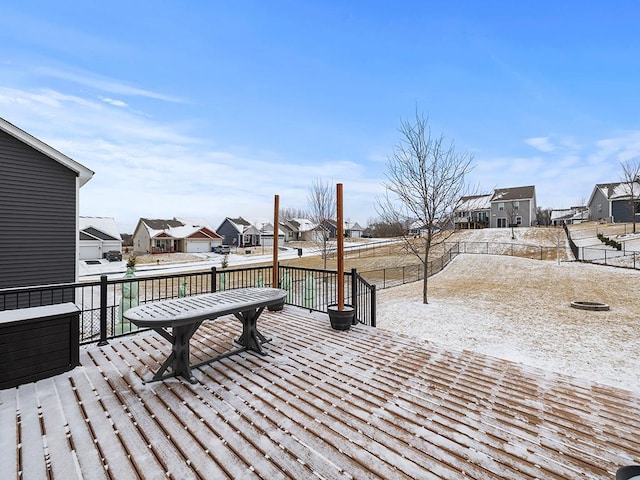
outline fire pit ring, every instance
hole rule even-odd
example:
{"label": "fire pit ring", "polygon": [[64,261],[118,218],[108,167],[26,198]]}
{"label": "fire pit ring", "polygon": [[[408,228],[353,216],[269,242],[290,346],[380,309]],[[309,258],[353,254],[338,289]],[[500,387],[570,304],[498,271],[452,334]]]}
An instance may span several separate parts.
{"label": "fire pit ring", "polygon": [[606,311],[610,310],[610,306],[608,304],[597,302],[573,301],[571,303],[571,307],[578,309],[594,311]]}

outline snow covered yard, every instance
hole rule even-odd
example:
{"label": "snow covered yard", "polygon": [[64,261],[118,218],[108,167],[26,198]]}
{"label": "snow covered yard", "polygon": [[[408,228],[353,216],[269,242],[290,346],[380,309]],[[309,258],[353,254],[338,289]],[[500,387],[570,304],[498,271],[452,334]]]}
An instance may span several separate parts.
{"label": "snow covered yard", "polygon": [[[640,271],[636,271],[589,264],[531,260],[506,256],[478,255],[460,255],[444,270],[429,280],[429,305],[423,305],[421,301],[422,282],[418,282],[378,292],[377,323],[378,328],[404,333],[455,349],[467,349],[541,368],[631,390],[640,391],[640,296],[638,290]],[[612,310],[602,312],[579,310],[570,307],[571,301],[595,301],[609,304]]]}

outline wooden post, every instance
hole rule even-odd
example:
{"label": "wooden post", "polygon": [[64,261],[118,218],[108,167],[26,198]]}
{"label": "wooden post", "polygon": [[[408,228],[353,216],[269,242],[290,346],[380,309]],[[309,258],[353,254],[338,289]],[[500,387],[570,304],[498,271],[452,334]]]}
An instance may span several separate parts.
{"label": "wooden post", "polygon": [[339,182],[337,185],[336,197],[337,205],[337,264],[338,306],[338,310],[342,311],[344,308],[344,233],[343,210],[343,185]]}
{"label": "wooden post", "polygon": [[279,225],[279,195],[274,195],[274,226],[273,249],[273,261],[272,284],[272,288],[279,288],[278,256]]}

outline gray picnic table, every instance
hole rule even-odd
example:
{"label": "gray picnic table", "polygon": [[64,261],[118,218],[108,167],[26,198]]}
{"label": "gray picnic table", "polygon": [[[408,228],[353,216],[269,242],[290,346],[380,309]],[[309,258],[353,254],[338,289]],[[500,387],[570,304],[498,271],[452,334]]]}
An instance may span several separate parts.
{"label": "gray picnic table", "polygon": [[[146,303],[127,310],[123,316],[137,326],[151,328],[172,344],[172,352],[155,374],[150,381],[162,380],[171,376],[181,376],[193,384],[197,382],[191,373],[192,369],[246,350],[250,350],[265,355],[261,344],[271,341],[257,330],[257,321],[265,307],[282,304],[287,294],[286,290],[271,288],[242,288]],[[243,329],[240,337],[234,340],[239,346],[219,356],[194,364],[190,364],[189,340],[204,321],[214,319],[231,313],[242,322]]]}

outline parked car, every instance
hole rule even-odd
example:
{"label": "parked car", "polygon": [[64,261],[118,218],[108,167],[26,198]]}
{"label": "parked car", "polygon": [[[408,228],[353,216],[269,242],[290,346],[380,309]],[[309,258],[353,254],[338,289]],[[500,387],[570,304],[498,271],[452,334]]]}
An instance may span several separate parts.
{"label": "parked car", "polygon": [[230,249],[229,245],[218,245],[214,247],[214,253],[223,254],[228,254],[230,253]]}
{"label": "parked car", "polygon": [[108,260],[109,262],[116,261],[122,261],[122,253],[119,251],[108,251],[103,254],[104,258]]}

